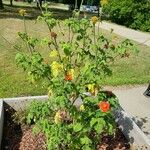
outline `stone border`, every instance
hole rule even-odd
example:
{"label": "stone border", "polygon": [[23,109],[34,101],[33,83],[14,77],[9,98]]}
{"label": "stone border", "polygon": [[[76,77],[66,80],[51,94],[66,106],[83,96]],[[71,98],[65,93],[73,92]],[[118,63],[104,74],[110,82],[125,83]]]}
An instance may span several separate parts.
{"label": "stone border", "polygon": [[[130,142],[131,144],[136,145],[137,150],[138,149],[145,148],[145,150],[147,146],[147,150],[150,149],[150,138],[149,140],[146,136],[136,124],[126,112],[121,108],[114,112],[114,113],[116,120],[119,126],[122,130],[125,136]],[[32,96],[26,97],[10,98],[0,99],[0,146],[1,144],[2,133],[3,125],[4,114],[3,109],[3,102],[5,107],[6,104],[7,105],[11,106],[13,109],[17,111],[17,110],[24,109],[28,101],[37,100],[44,100],[48,99],[48,96],[44,95],[45,96]],[[80,98],[76,101],[76,105],[80,105],[82,102]]]}
{"label": "stone border", "polygon": [[22,97],[8,98],[0,99],[0,102],[2,99],[4,103],[4,107],[6,103],[7,104],[15,110],[17,111],[21,109],[24,109],[28,101],[36,100],[41,101],[39,100],[44,100],[48,99],[48,96],[46,95],[42,95],[44,96],[34,96]]}
{"label": "stone border", "polygon": [[3,103],[3,102],[4,101],[0,100],[0,150],[1,148],[1,143],[3,132],[3,126],[4,116]]}
{"label": "stone border", "polygon": [[128,140],[129,140],[131,144],[137,148],[137,149],[150,150],[150,140],[142,131],[137,125],[125,111],[120,107],[117,111],[114,112],[116,120],[116,121],[121,129],[122,129],[123,133]]}

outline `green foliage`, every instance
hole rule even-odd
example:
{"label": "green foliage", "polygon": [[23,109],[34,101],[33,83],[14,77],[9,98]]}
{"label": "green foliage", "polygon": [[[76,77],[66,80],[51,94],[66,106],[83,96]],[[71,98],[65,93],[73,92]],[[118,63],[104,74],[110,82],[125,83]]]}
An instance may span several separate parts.
{"label": "green foliage", "polygon": [[31,57],[28,55],[23,53],[19,53],[16,55],[16,59],[17,65],[23,67],[21,68],[25,69],[23,70],[28,72],[28,76],[29,80],[33,83],[35,83],[35,81],[40,80],[42,78],[48,78],[50,74],[50,69],[49,65],[48,65],[43,62],[43,59],[40,53],[36,52],[33,52]]}
{"label": "green foliage", "polygon": [[[62,149],[77,150],[81,149],[86,150],[91,150],[95,149],[100,140],[102,133],[113,134],[116,128],[115,120],[112,112],[119,106],[117,99],[110,93],[102,92],[100,86],[101,80],[112,74],[111,73],[110,64],[118,57],[122,58],[127,57],[134,46],[128,39],[120,43],[114,43],[112,39],[108,39],[99,32],[97,34],[95,28],[95,23],[91,23],[88,19],[84,18],[80,19],[76,18],[69,18],[63,22],[68,30],[68,36],[63,39],[65,40],[59,40],[59,35],[61,34],[65,36],[65,32],[61,30],[60,23],[52,17],[51,13],[46,10],[38,20],[43,20],[48,26],[50,37],[49,39],[44,39],[44,44],[47,44],[50,55],[49,62],[45,64],[44,59],[40,53],[35,50],[38,43],[35,42],[28,42],[29,36],[27,33],[21,33],[19,34],[23,41],[28,44],[30,48],[29,54],[19,53],[16,56],[16,61],[19,67],[20,65],[32,80],[48,80],[48,86],[47,84],[49,100],[42,102],[34,102],[29,105],[26,115],[26,123],[35,125],[34,131],[35,133],[39,131],[40,128],[47,137],[47,150]],[[79,109],[74,104],[79,96],[82,100],[82,104]],[[60,28],[60,32],[56,33],[52,31],[54,27]],[[43,43],[43,39],[38,39],[39,43]],[[83,93],[87,91],[89,95]],[[31,43],[35,46],[30,46]]]}
{"label": "green foliage", "polygon": [[147,0],[140,1],[138,0],[109,0],[107,5],[104,6],[103,10],[105,14],[107,14],[112,21],[125,26],[130,27],[134,29],[138,29],[144,31],[150,32],[150,12],[149,14],[150,8],[150,2]]}

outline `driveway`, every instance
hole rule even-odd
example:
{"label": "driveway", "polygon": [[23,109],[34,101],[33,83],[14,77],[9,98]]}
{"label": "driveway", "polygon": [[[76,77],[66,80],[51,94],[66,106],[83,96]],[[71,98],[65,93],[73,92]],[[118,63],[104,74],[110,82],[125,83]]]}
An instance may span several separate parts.
{"label": "driveway", "polygon": [[[145,97],[143,94],[146,89],[147,89],[148,85],[142,85],[144,86],[133,87],[129,87],[119,88],[113,89],[113,93],[117,96],[121,105],[126,112],[134,119],[137,124],[146,135],[150,138],[150,97]],[[109,88],[108,90],[110,90]]]}

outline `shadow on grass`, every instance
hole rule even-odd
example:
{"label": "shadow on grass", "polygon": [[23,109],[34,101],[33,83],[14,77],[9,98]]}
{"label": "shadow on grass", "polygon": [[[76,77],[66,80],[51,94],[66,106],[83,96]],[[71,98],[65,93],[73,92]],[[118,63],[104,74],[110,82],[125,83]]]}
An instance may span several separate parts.
{"label": "shadow on grass", "polygon": [[[36,19],[41,13],[40,9],[36,7],[20,6],[15,6],[15,5],[11,7],[10,5],[6,5],[5,3],[4,8],[4,9],[0,11],[0,19],[13,18],[21,19],[21,17],[18,13],[19,10],[22,9],[26,9],[27,13],[26,19]],[[62,20],[66,19],[70,17],[71,17],[72,13],[71,11],[59,9],[49,8],[49,12],[50,10],[53,14],[54,18]]]}

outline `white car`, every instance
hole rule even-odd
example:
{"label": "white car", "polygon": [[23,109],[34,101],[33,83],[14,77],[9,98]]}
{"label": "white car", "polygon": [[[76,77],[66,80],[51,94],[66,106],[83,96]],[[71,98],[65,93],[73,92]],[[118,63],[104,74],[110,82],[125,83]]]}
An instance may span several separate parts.
{"label": "white car", "polygon": [[98,8],[97,6],[83,5],[81,7],[81,11],[92,12],[97,12]]}

